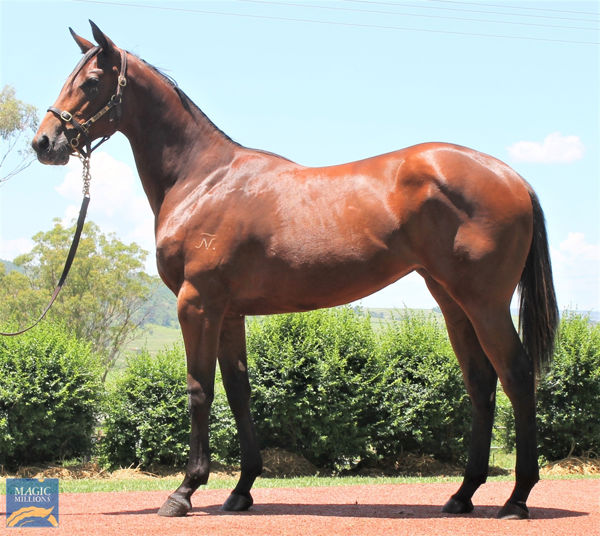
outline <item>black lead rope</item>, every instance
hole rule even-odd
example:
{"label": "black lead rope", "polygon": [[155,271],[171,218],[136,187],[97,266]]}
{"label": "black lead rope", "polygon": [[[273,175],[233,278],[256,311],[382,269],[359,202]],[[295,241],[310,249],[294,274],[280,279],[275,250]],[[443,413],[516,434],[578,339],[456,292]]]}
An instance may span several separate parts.
{"label": "black lead rope", "polygon": [[79,243],[85,220],[90,199],[89,195],[85,194],[83,199],[80,210],[75,233],[63,270],[62,274],[47,306],[37,320],[29,326],[16,332],[6,333],[8,332],[0,332],[0,336],[16,336],[24,333],[30,330],[41,322],[53,304],[63,286],[68,274],[75,256]]}

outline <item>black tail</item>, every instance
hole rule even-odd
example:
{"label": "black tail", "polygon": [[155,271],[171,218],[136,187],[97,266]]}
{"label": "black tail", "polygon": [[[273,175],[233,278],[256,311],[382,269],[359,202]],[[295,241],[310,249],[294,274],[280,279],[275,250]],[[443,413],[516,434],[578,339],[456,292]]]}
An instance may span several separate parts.
{"label": "black tail", "polygon": [[519,328],[524,346],[533,363],[536,376],[540,376],[544,369],[551,361],[554,348],[554,342],[559,320],[559,313],[555,294],[544,215],[538,199],[534,192],[530,190],[530,194],[533,210],[533,236],[531,246],[519,285],[520,293],[520,309]]}

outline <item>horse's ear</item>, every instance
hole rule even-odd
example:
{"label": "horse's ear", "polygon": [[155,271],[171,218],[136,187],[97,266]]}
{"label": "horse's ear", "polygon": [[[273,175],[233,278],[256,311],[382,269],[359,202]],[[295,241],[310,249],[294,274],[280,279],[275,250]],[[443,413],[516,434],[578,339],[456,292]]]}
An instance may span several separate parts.
{"label": "horse's ear", "polygon": [[81,37],[74,32],[72,28],[68,28],[73,38],[79,47],[82,53],[84,54],[89,50],[94,47],[93,43]]}
{"label": "horse's ear", "polygon": [[109,54],[115,51],[116,47],[114,43],[105,35],[93,21],[89,20],[94,38],[105,54]]}

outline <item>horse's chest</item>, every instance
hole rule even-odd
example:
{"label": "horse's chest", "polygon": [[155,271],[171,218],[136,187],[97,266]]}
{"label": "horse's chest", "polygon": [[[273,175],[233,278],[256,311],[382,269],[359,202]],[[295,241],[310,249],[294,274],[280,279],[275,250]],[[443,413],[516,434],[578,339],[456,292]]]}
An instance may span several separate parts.
{"label": "horse's chest", "polygon": [[158,272],[165,283],[176,295],[183,281],[184,274],[185,258],[182,247],[183,237],[182,233],[171,232],[159,226],[156,231],[156,260]]}
{"label": "horse's chest", "polygon": [[223,266],[227,259],[231,241],[230,233],[219,224],[214,224],[195,215],[181,218],[166,218],[157,228],[156,235],[157,265],[162,278],[170,286],[179,287],[185,278],[213,272]]}

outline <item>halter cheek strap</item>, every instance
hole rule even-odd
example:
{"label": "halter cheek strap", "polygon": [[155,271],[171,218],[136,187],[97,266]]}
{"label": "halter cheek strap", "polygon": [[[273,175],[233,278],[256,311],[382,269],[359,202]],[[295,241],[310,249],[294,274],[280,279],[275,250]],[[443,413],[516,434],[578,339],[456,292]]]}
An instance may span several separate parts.
{"label": "halter cheek strap", "polygon": [[127,84],[126,74],[127,72],[127,56],[125,51],[121,50],[121,64],[116,91],[110,98],[108,103],[89,119],[82,123],[75,118],[72,113],[65,110],[60,110],[54,106],[49,107],[47,111],[51,112],[57,116],[64,124],[69,124],[77,131],[77,135],[71,138],[69,142],[73,149],[88,158],[95,149],[110,138],[110,136],[104,136],[99,142],[92,146],[92,141],[89,136],[89,131],[93,124],[110,111],[111,113],[111,121],[120,119],[121,113],[122,96],[123,90]]}

